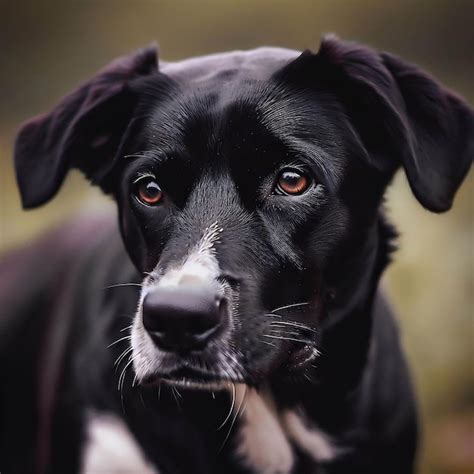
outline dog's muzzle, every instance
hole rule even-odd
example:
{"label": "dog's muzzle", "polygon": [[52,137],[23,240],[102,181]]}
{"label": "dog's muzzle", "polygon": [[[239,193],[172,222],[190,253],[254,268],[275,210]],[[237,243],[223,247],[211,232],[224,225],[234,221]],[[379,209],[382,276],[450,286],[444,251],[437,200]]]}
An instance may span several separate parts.
{"label": "dog's muzzle", "polygon": [[201,284],[199,285],[179,285],[179,287],[158,287],[149,292],[144,299],[142,310],[144,327],[157,347],[163,351],[177,353],[181,355],[204,350],[210,341],[217,337],[227,325],[228,319],[228,306],[226,298],[213,286]]}

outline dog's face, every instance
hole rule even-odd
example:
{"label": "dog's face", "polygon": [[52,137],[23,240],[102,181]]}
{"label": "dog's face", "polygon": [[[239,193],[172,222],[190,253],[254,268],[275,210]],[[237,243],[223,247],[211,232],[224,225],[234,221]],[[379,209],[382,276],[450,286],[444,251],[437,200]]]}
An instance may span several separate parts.
{"label": "dog's face", "polygon": [[[234,70],[224,80],[209,80],[199,84],[174,82],[166,76],[161,78],[168,91],[165,99],[157,98],[140,105],[138,115],[146,117],[124,145],[117,196],[124,239],[130,254],[142,272],[147,273],[132,334],[135,368],[139,378],[172,377],[183,381],[225,379],[255,382],[294,357],[294,348],[304,353],[307,363],[316,356],[317,326],[323,311],[321,271],[327,258],[349,228],[348,208],[341,195],[345,168],[349,165],[347,158],[360,152],[345,136],[343,114],[335,107],[327,93],[311,98],[281,81],[241,79]],[[312,120],[311,132],[303,128]],[[319,112],[308,115],[305,107]],[[331,231],[321,234],[321,225]],[[334,137],[341,137],[338,144],[332,141]]]}
{"label": "dog's face", "polygon": [[[404,166],[414,192],[425,207],[435,211],[446,210],[472,159],[472,110],[425,75],[394,58],[332,39],[326,41],[317,55],[271,50],[232,54],[165,67],[158,73],[150,50],[115,63],[66,100],[53,113],[25,126],[17,141],[17,171],[25,206],[34,206],[49,198],[60,184],[68,165],[77,166],[117,199],[123,238],[130,256],[144,278],[132,332],[133,361],[137,377],[143,382],[165,381],[183,385],[215,387],[230,381],[256,384],[278,373],[304,374],[317,356],[321,328],[338,288],[355,288],[365,276],[353,274],[353,261],[366,254],[385,187],[400,164]],[[53,178],[45,178],[44,166],[31,166],[31,148],[42,148]],[[407,81],[407,70],[417,80]],[[345,291],[337,304],[344,305]]]}

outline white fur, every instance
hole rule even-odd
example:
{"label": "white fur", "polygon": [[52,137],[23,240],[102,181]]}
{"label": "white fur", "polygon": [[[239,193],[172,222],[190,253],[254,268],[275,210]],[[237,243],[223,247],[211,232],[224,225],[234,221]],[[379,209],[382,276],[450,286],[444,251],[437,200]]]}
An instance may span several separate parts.
{"label": "white fur", "polygon": [[[291,471],[294,460],[291,446],[281,425],[272,400],[268,397],[260,395],[253,389],[249,388],[246,396],[248,400],[244,400],[245,408],[242,414],[239,432],[239,443],[237,449],[238,453],[250,468],[261,474],[287,474]],[[242,398],[241,386],[237,386],[237,399]],[[235,407],[242,404],[236,402]]]}
{"label": "white fur", "polygon": [[82,467],[82,474],[97,474],[101,473],[114,474],[129,474],[133,473],[148,474],[159,474],[158,470],[152,467],[145,458],[143,453],[135,440],[123,421],[115,415],[109,414],[90,414],[87,426],[87,441],[83,452]]}
{"label": "white fur", "polygon": [[205,231],[202,237],[191,253],[187,256],[181,266],[168,270],[159,281],[157,287],[161,287],[178,286],[182,284],[216,284],[215,280],[219,275],[219,265],[215,253],[214,244],[218,241],[219,236],[223,229],[218,227],[217,223],[212,223]]}
{"label": "white fur", "polygon": [[147,293],[157,288],[178,286],[182,284],[202,284],[215,285],[217,291],[223,291],[216,279],[219,275],[220,271],[214,245],[219,241],[219,237],[223,229],[218,226],[217,221],[206,228],[204,234],[192,250],[184,259],[181,264],[168,270],[158,279],[157,283],[153,283],[153,278],[145,279],[141,292],[139,304],[131,332],[131,343],[133,350],[133,362],[135,373],[140,381],[163,363],[164,354],[157,349],[144,329],[142,319],[142,305]]}
{"label": "white fur", "polygon": [[237,385],[237,393],[234,411],[238,412],[242,403],[239,399],[246,398],[242,412],[238,438],[237,452],[249,467],[262,474],[286,474],[290,473],[294,463],[292,445],[296,446],[310,456],[316,463],[330,461],[336,457],[338,451],[326,434],[314,426],[309,427],[303,420],[303,415],[302,411],[288,410],[278,413],[271,396],[268,392],[257,393],[254,389],[247,389],[246,397],[242,394],[244,385]]}
{"label": "white fur", "polygon": [[316,461],[329,461],[335,458],[337,453],[328,436],[315,426],[307,427],[299,414],[292,410],[287,410],[282,415],[282,420],[286,431],[289,437],[301,450],[305,452]]}

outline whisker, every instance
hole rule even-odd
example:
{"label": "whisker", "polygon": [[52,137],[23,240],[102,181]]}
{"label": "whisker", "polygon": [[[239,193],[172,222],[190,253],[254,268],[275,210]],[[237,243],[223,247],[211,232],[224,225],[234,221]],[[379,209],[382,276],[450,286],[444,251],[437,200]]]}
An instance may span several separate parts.
{"label": "whisker", "polygon": [[160,275],[157,272],[153,271],[149,272],[143,272],[143,274],[149,276],[153,277],[157,277]]}
{"label": "whisker", "polygon": [[308,302],[303,302],[299,303],[296,303],[283,306],[279,307],[275,309],[271,310],[271,313],[274,313],[278,311],[291,308],[311,304]]}
{"label": "whisker", "polygon": [[233,411],[234,405],[235,404],[236,390],[235,385],[232,381],[232,400],[230,409],[227,415],[224,420],[221,424],[217,429],[218,430],[220,430],[226,423],[230,417]]}
{"label": "whisker", "polygon": [[283,335],[301,336],[301,332],[299,331],[289,329],[285,327],[280,328],[270,327],[268,332],[272,334]]}
{"label": "whisker", "polygon": [[248,393],[246,389],[245,388],[244,397],[244,404],[242,409],[239,415],[239,418],[243,415],[247,407],[248,399]]}
{"label": "whisker", "polygon": [[149,157],[149,154],[145,152],[146,153],[136,153],[125,155],[123,157],[124,159],[131,158],[145,158]]}
{"label": "whisker", "polygon": [[126,372],[130,365],[133,363],[134,359],[132,356],[124,368],[119,378],[118,387],[118,388],[120,395],[122,409],[125,413],[125,410],[123,398],[123,389],[124,383],[126,376]]}
{"label": "whisker", "polygon": [[311,342],[312,341],[298,339],[296,338],[287,337],[271,335],[267,334],[263,334],[263,336],[275,339],[285,340],[297,342],[304,344],[310,344]]}
{"label": "whisker", "polygon": [[118,383],[118,387],[117,387],[120,392],[123,387],[123,380],[125,377],[125,375],[126,371],[133,361],[133,360],[131,357],[129,360],[122,371],[120,375]]}
{"label": "whisker", "polygon": [[281,315],[276,314],[272,313],[264,313],[264,315],[273,317],[278,318],[283,318],[283,316]]}
{"label": "whisker", "polygon": [[178,409],[181,410],[181,407],[178,399],[176,395],[175,389],[176,388],[172,386],[171,389],[171,391],[176,402]]}
{"label": "whisker", "polygon": [[134,349],[132,347],[128,347],[118,356],[116,361],[114,364],[115,367],[116,365],[116,369],[117,371],[118,367],[123,359]]}
{"label": "whisker", "polygon": [[107,346],[107,348],[109,348],[118,343],[124,340],[128,340],[132,338],[130,337],[132,336],[129,335],[125,336],[115,341]]}
{"label": "whisker", "polygon": [[318,332],[314,329],[301,323],[289,321],[274,321],[276,322],[271,322],[270,325],[281,325],[290,326],[307,330],[316,333]]}
{"label": "whisker", "polygon": [[144,285],[137,283],[118,283],[120,284],[115,284],[104,287],[103,290],[108,289],[120,287],[127,287],[131,286],[135,287],[141,287]]}
{"label": "whisker", "polygon": [[244,400],[246,400],[247,390],[247,386],[244,385],[244,395],[241,400],[238,408],[233,418],[226,436],[220,448],[218,453],[220,453],[224,447],[231,433],[233,427],[241,409],[243,405]]}

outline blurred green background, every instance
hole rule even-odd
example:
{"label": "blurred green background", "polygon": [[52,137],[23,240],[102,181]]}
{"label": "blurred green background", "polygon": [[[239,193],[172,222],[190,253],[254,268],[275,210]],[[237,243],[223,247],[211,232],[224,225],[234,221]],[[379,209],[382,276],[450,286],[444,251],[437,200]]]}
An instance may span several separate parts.
{"label": "blurred green background", "polygon": [[[53,2],[38,0],[30,2],[0,0],[0,253],[29,240],[73,212],[112,205],[73,172],[56,199],[44,208],[26,213],[21,210],[12,172],[12,147],[15,131],[20,122],[52,106],[56,100],[113,58],[157,39],[162,58],[170,60],[222,50],[251,48],[261,45],[278,45],[299,49],[308,48],[317,49],[321,34],[331,32],[393,52],[421,65],[450,87],[462,94],[472,105],[474,97],[474,1],[440,0],[354,0],[254,1],[244,0],[156,1],[84,0]],[[471,173],[458,196],[453,210],[446,215],[433,215],[422,209],[411,194],[404,177],[400,172],[388,193],[387,206],[391,218],[401,231],[400,250],[383,281],[400,315],[403,335],[419,395],[424,434],[419,463],[421,473],[465,473],[474,471],[473,235],[472,198],[474,181]]]}

